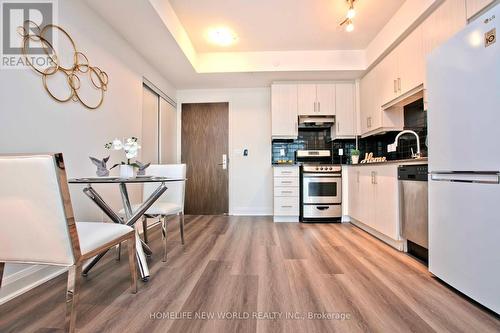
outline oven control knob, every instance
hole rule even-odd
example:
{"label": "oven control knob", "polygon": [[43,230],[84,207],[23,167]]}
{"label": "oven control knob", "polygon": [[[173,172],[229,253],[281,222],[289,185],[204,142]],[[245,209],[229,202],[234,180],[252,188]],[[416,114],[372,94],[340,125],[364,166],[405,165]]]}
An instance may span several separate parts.
{"label": "oven control knob", "polygon": [[315,170],[319,170],[319,167],[315,167]]}
{"label": "oven control knob", "polygon": [[320,167],[320,170],[323,170],[323,167]]}
{"label": "oven control knob", "polygon": [[329,167],[329,170],[333,170],[333,168],[331,167]]}

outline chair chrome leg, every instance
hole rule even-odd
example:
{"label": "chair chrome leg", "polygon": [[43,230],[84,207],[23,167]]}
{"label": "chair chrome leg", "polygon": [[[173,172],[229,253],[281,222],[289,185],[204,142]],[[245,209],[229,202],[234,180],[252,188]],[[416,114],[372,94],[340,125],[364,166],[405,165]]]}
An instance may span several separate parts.
{"label": "chair chrome leg", "polygon": [[133,294],[137,293],[137,276],[136,255],[136,245],[135,234],[133,238],[132,236],[127,242],[128,252],[129,265],[131,277],[131,290]]}
{"label": "chair chrome leg", "polygon": [[147,245],[148,242],[147,229],[147,219],[144,215],[142,219],[143,236],[144,241]]}
{"label": "chair chrome leg", "polygon": [[180,224],[180,228],[181,242],[183,246],[185,244],[184,237],[184,214],[182,211],[180,214],[180,218],[179,222]]}
{"label": "chair chrome leg", "polygon": [[67,289],[66,296],[66,311],[65,326],[67,332],[75,332],[77,314],[76,309],[78,301],[80,286],[82,267],[81,262],[70,267],[68,271]]}
{"label": "chair chrome leg", "polygon": [[2,282],[3,274],[5,263],[1,263],[0,261],[0,289],[2,285]]}
{"label": "chair chrome leg", "polygon": [[116,256],[117,254],[116,258],[116,261],[120,261],[121,259],[121,243],[117,245],[116,246],[116,253],[117,251]]}
{"label": "chair chrome leg", "polygon": [[164,253],[163,260],[161,261],[166,262],[167,260],[167,221],[167,216],[163,216],[162,228],[162,232],[164,244]]}

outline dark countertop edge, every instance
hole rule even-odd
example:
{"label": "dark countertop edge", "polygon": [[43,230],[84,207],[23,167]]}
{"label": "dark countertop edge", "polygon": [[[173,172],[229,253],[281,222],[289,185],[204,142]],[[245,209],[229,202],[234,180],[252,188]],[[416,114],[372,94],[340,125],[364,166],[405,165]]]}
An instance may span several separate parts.
{"label": "dark countertop edge", "polygon": [[384,162],[366,163],[360,164],[362,163],[356,164],[349,164],[346,166],[352,166],[356,167],[361,166],[380,165],[391,164],[399,164],[403,165],[408,164],[420,164],[418,163],[424,164],[428,164],[428,159],[429,158],[425,157],[424,158],[414,159],[390,160]]}

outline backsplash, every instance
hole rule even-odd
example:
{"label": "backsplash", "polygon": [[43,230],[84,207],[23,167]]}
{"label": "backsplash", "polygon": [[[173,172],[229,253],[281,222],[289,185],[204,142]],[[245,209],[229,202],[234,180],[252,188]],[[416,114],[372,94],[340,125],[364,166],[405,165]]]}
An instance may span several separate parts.
{"label": "backsplash", "polygon": [[[273,140],[272,145],[272,162],[275,164],[284,160],[295,162],[295,152],[299,149],[329,149],[332,153],[332,163],[337,164],[350,164],[351,160],[350,155],[351,150],[355,148],[355,139],[330,141],[330,133],[329,129],[299,129],[299,135],[297,140]],[[365,153],[373,152],[374,157],[381,157],[385,156],[389,160],[395,160],[412,158],[412,148],[416,154],[416,138],[411,135],[405,135],[400,138],[398,144],[397,152],[387,152],[387,145],[394,143],[395,138],[399,132],[387,132],[387,133],[357,140],[360,153],[360,160],[364,159]],[[423,157],[427,156],[427,148],[426,144],[427,132],[427,112],[423,111],[423,100],[419,100],[406,106],[404,110],[404,129],[414,131],[419,135],[421,154]],[[285,155],[280,157],[280,149],[284,149]],[[343,149],[343,156],[339,156],[339,149]]]}

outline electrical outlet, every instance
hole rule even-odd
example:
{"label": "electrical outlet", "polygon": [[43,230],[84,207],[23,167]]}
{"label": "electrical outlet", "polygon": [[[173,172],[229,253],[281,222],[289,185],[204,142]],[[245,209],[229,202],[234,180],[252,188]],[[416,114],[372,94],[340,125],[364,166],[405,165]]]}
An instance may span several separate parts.
{"label": "electrical outlet", "polygon": [[342,150],[344,149],[338,149],[338,154],[339,156],[343,156],[344,151]]}
{"label": "electrical outlet", "polygon": [[391,144],[387,145],[387,151],[390,152],[395,152],[397,150],[397,146],[394,144]]}

